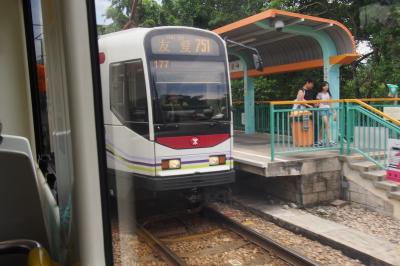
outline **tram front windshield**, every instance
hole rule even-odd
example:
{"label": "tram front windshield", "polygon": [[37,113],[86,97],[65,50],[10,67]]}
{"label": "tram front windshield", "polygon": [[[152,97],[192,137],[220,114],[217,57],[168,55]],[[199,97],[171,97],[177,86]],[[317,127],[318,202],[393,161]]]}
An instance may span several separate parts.
{"label": "tram front windshield", "polygon": [[154,103],[155,123],[192,123],[218,121],[229,121],[229,103],[228,84],[226,78],[226,64],[222,61],[187,61],[181,60],[177,61],[169,60],[151,60],[152,77],[156,101]]}

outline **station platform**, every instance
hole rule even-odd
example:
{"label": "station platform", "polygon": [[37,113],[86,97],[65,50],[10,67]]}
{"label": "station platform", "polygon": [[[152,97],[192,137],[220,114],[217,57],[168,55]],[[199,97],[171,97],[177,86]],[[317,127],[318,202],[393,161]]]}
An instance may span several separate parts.
{"label": "station platform", "polygon": [[338,158],[339,154],[339,151],[331,150],[325,150],[309,152],[297,153],[275,156],[275,160],[271,162],[271,153],[270,136],[266,133],[258,133],[247,135],[242,131],[234,131],[234,141],[233,156],[236,169],[255,174],[267,177],[292,176],[297,176],[309,173],[315,171],[316,163],[323,165],[330,169],[329,162],[332,162],[331,158]]}

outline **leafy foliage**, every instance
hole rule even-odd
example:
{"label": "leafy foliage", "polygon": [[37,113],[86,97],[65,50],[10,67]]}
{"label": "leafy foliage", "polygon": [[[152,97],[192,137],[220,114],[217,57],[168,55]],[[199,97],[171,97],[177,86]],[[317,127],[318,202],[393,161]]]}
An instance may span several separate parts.
{"label": "leafy foliage", "polygon": [[[206,0],[162,0],[161,4],[154,0],[139,0],[135,18],[137,26],[150,27],[164,25],[179,25],[190,26],[207,29],[213,29],[270,8],[292,11],[337,20],[345,24],[352,32],[358,43],[363,42],[369,44],[372,51],[352,64],[341,68],[341,98],[383,97],[387,95],[386,83],[400,83],[400,8],[396,0],[336,0],[329,4],[327,0]],[[321,70],[313,70],[294,73],[290,73],[257,78],[254,82],[256,100],[293,99],[306,78],[311,78],[319,82],[323,76]],[[113,21],[110,25],[98,27],[100,34],[121,30],[129,19],[132,0],[110,0],[111,5],[106,12],[105,16]],[[232,81],[232,93],[235,100],[243,100],[243,81]],[[380,14],[371,15],[378,10],[389,10],[383,19]]]}
{"label": "leafy foliage", "polygon": [[[124,26],[128,22],[131,9],[132,1],[130,0],[110,0],[111,4],[109,8],[106,10],[105,17],[113,21],[110,25],[104,26],[104,32],[101,33],[104,34],[122,30]],[[138,4],[137,10],[135,15],[135,19],[138,27],[152,27],[162,25],[161,20],[161,16],[162,8],[157,1],[153,0],[141,0]]]}

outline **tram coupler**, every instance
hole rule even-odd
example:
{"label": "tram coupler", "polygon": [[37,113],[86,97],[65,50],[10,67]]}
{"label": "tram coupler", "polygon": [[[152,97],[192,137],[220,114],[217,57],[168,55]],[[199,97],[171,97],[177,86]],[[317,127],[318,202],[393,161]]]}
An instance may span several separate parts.
{"label": "tram coupler", "polygon": [[192,189],[191,189],[184,194],[184,196],[189,203],[190,204],[196,204],[203,201],[203,196],[201,192],[196,188]]}
{"label": "tram coupler", "polygon": [[230,187],[228,186],[218,186],[214,187],[210,187],[205,189],[204,194],[204,200],[206,204],[211,204],[209,203],[217,202],[230,203],[232,199],[232,191]]}

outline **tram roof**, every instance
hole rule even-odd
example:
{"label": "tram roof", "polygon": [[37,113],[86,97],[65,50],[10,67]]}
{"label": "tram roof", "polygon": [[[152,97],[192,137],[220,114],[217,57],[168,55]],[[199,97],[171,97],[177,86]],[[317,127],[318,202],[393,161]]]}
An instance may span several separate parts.
{"label": "tram roof", "polygon": [[[358,58],[354,38],[349,30],[344,25],[337,21],[323,18],[284,11],[271,9],[243,19],[216,29],[214,31],[223,37],[238,42],[257,48],[263,58],[265,67],[263,71],[249,70],[248,76],[257,76],[296,71],[314,68],[319,68],[324,66],[323,53],[329,50],[329,64],[349,64]],[[246,54],[246,52],[242,47],[228,43],[228,49],[230,53],[230,61],[235,60],[234,54]],[[285,24],[282,30],[275,30],[274,23],[279,20]],[[231,78],[239,78],[243,76],[243,72],[237,71],[231,73]]]}

